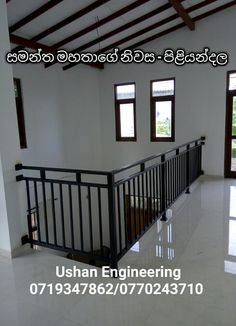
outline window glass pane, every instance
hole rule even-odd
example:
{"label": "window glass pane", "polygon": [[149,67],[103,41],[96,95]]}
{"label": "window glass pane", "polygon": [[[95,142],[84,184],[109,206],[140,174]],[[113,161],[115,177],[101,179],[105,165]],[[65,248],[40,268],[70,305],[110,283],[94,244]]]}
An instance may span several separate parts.
{"label": "window glass pane", "polygon": [[233,139],[232,142],[232,150],[231,165],[231,171],[236,171],[236,139]]}
{"label": "window glass pane", "polygon": [[234,96],[233,99],[233,108],[232,112],[233,110],[232,115],[232,135],[235,136],[236,136],[236,96]]}
{"label": "window glass pane", "polygon": [[133,84],[129,84],[131,85],[124,85],[116,86],[116,93],[117,99],[131,99],[135,98],[135,85]]}
{"label": "window glass pane", "polygon": [[121,137],[133,137],[135,136],[134,131],[134,105],[133,103],[130,103],[126,104],[120,104],[120,115],[121,133]]}
{"label": "window glass pane", "polygon": [[167,80],[165,81],[157,81],[152,83],[152,96],[163,96],[174,95],[174,80]]}
{"label": "window glass pane", "polygon": [[230,73],[229,80],[229,90],[236,90],[236,73],[232,73],[231,75]]}
{"label": "window glass pane", "polygon": [[172,109],[171,111],[172,106],[172,102],[170,101],[158,101],[155,103],[156,123],[156,137],[171,137],[171,127],[172,121],[171,117]]}

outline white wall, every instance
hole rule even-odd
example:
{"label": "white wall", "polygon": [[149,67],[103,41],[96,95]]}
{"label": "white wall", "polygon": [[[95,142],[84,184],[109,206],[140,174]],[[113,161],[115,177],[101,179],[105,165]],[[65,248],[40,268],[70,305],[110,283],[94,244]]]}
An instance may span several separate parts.
{"label": "white wall", "polygon": [[13,85],[13,80],[12,69],[10,65],[6,64],[5,59],[5,53],[10,50],[6,9],[6,1],[0,0],[0,84],[0,253],[10,255],[12,250],[20,245],[20,238],[22,233],[21,212],[18,188],[15,178],[15,170],[14,166],[21,158],[19,143],[16,112]]}
{"label": "white wall", "polygon": [[28,148],[22,150],[23,163],[30,165],[51,166],[55,167],[88,168],[100,168],[100,160],[101,156],[100,145],[100,109],[98,83],[98,76],[99,72],[90,68],[81,66],[78,70],[72,70],[69,72],[63,72],[60,66],[55,66],[46,70],[42,65],[22,65],[18,64],[13,67],[14,76],[21,79],[25,118],[26,132]]}
{"label": "white wall", "polygon": [[[223,175],[224,163],[225,104],[226,100],[226,71],[236,69],[236,51],[235,34],[236,8],[232,8],[196,23],[196,31],[192,32],[185,28],[148,44],[144,49],[158,53],[162,53],[164,49],[169,48],[177,49],[182,48],[191,51],[200,51],[207,45],[213,51],[227,51],[231,57],[228,65],[224,67],[212,68],[209,64],[203,65],[195,64],[182,67],[177,67],[173,64],[158,63],[154,64],[123,64],[107,65],[100,79],[102,135],[104,166],[108,168],[115,167],[143,158],[148,155],[158,153],[168,148],[174,147],[175,143],[150,143],[150,80],[171,77],[176,77],[176,145],[203,135],[207,137],[206,146],[204,152],[204,169],[207,174]],[[115,141],[115,129],[113,88],[115,83],[125,82],[136,81],[137,97],[136,107],[137,127],[137,143],[120,143]]]}
{"label": "white wall", "polygon": [[[233,41],[235,28],[236,8],[232,8],[196,23],[196,31],[192,32],[185,28],[148,44],[144,49],[161,53],[167,48],[183,48],[190,51],[194,50],[198,51],[207,46],[214,51],[227,51],[230,56],[230,63],[225,67],[212,68],[209,64],[201,65],[197,64],[180,67],[159,62],[155,64],[135,64],[127,65],[123,64],[107,65],[103,72],[81,65],[64,73],[59,65],[45,70],[42,65],[14,65],[14,76],[22,79],[28,149],[22,151],[23,155],[23,161],[28,164],[47,165],[81,168],[108,169],[120,166],[152,154],[158,153],[174,146],[174,143],[150,143],[150,80],[169,77],[176,77],[176,145],[205,134],[207,139],[204,155],[204,169],[207,174],[223,175],[224,163],[225,94],[227,70],[236,69],[234,58],[236,54],[236,45]],[[135,81],[137,92],[137,143],[115,142],[114,92],[113,88],[115,83]]]}

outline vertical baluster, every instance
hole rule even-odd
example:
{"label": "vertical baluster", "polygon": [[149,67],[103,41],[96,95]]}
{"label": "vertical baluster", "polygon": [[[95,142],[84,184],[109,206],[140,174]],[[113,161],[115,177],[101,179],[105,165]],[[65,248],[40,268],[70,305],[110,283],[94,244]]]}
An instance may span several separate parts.
{"label": "vertical baluster", "polygon": [[88,203],[88,207],[89,223],[89,227],[90,243],[90,250],[92,253],[93,255],[93,249],[94,251],[93,244],[93,230],[92,219],[92,215],[91,198],[91,187],[89,186],[87,187]]}
{"label": "vertical baluster", "polygon": [[162,191],[161,186],[161,165],[158,165],[158,189],[159,199],[158,203],[159,217],[161,216],[161,206],[162,196],[161,189]]}
{"label": "vertical baluster", "polygon": [[167,207],[168,195],[168,159],[165,163],[165,208]]}
{"label": "vertical baluster", "polygon": [[69,207],[70,221],[71,240],[71,245],[73,250],[75,249],[74,238],[74,226],[73,215],[73,211],[72,194],[72,188],[70,184],[68,186],[69,203]]}
{"label": "vertical baluster", "polygon": [[181,161],[180,163],[181,157],[181,155],[179,155],[178,158],[178,187],[179,185],[178,190],[178,195],[182,194],[181,193],[181,163],[180,165]]}
{"label": "vertical baluster", "polygon": [[198,161],[197,170],[197,177],[201,176],[200,175],[199,159],[200,155],[200,146],[198,146],[197,149],[197,163]]}
{"label": "vertical baluster", "polygon": [[127,214],[128,208],[126,206],[126,187],[124,182],[123,184],[123,201],[124,213],[125,229],[125,246],[127,249],[128,242],[128,238],[127,223]]}
{"label": "vertical baluster", "polygon": [[100,245],[100,249],[103,255],[103,232],[102,217],[102,213],[101,196],[101,188],[99,187],[97,188],[98,196],[98,204],[99,220],[99,229]]}
{"label": "vertical baluster", "polygon": [[145,173],[146,192],[146,196],[145,194],[146,199],[147,213],[147,224],[149,224],[150,218],[150,214],[149,209],[150,211],[149,205],[150,207],[149,202],[149,198],[148,183],[148,179],[147,170]]}
{"label": "vertical baluster", "polygon": [[[184,159],[184,169],[182,170],[186,171],[186,152],[184,152],[184,157],[183,155]],[[186,189],[186,173],[184,173],[184,189]]]}
{"label": "vertical baluster", "polygon": [[190,185],[190,145],[187,145],[186,161],[187,166],[186,167],[186,186],[187,184],[186,193],[188,194],[190,193],[189,189]]}
{"label": "vertical baluster", "polygon": [[56,222],[55,205],[54,188],[54,186],[52,182],[51,182],[50,186],[51,190],[51,199],[52,209],[53,225],[54,241],[54,243],[57,247],[57,231]]}
{"label": "vertical baluster", "polygon": [[34,181],[34,187],[35,203],[36,213],[37,227],[37,231],[38,239],[37,239],[40,243],[41,241],[41,235],[40,222],[39,205],[38,198],[37,181]]}
{"label": "vertical baluster", "polygon": [[137,224],[139,224],[138,233],[140,234],[142,233],[141,220],[141,213],[140,208],[141,210],[140,205],[140,174],[137,178],[138,186],[138,219],[139,223]]}
{"label": "vertical baluster", "polygon": [[204,144],[203,140],[201,143],[200,150],[200,156],[199,160],[200,162],[200,173],[203,174],[204,174],[204,172],[202,168],[202,145],[204,145]]}
{"label": "vertical baluster", "polygon": [[178,185],[179,187],[178,182],[178,154],[176,157],[176,163],[175,168],[176,172],[175,170],[176,180],[176,199],[178,196]]}
{"label": "vertical baluster", "polygon": [[63,191],[62,184],[59,184],[59,188],[60,200],[60,204],[61,216],[62,232],[62,239],[64,249],[66,247],[65,234],[65,227],[64,214],[64,210],[63,195]]}
{"label": "vertical baluster", "polygon": [[26,180],[26,184],[27,200],[27,205],[28,209],[27,218],[28,227],[29,235],[29,240],[31,248],[33,248],[33,231],[32,226],[31,209],[31,204],[30,189],[29,182],[30,181]]}
{"label": "vertical baluster", "polygon": [[113,268],[118,269],[118,265],[117,246],[117,240],[116,221],[116,217],[115,196],[115,185],[114,174],[109,172],[108,177],[108,199],[109,217],[109,221],[110,241],[110,267]]}
{"label": "vertical baluster", "polygon": [[148,173],[149,177],[149,181],[150,197],[150,223],[152,223],[153,217],[153,204],[152,189],[152,182],[151,171],[153,170],[149,170]]}
{"label": "vertical baluster", "polygon": [[172,158],[170,158],[169,162],[170,168],[169,166],[170,178],[169,184],[170,186],[170,200],[172,204],[173,201],[173,194],[172,189],[173,191],[172,186],[173,186],[172,173]]}
{"label": "vertical baluster", "polygon": [[175,198],[177,198],[179,194],[179,184],[178,169],[178,161],[179,153],[179,149],[176,150],[175,166],[175,180],[176,178],[175,185]]}
{"label": "vertical baluster", "polygon": [[83,221],[82,204],[81,187],[80,182],[81,184],[81,175],[82,174],[78,173],[76,174],[76,178],[78,186],[78,201],[79,213],[79,217],[80,235],[80,243],[81,251],[84,251],[84,246],[83,229]]}
{"label": "vertical baluster", "polygon": [[199,152],[198,161],[198,169],[199,173],[198,174],[200,177],[201,173],[201,146],[198,147]]}
{"label": "vertical baluster", "polygon": [[170,198],[170,161],[169,158],[166,164],[167,164],[167,175],[166,179],[167,185],[166,190],[167,188],[166,203],[166,207],[168,207],[171,199]]}
{"label": "vertical baluster", "polygon": [[136,209],[136,191],[135,178],[133,178],[133,199],[134,205],[133,209],[134,213],[134,226],[135,240],[137,237],[137,216],[136,212],[137,214]]}
{"label": "vertical baluster", "polygon": [[174,171],[174,158],[172,158],[172,166],[171,164],[172,168],[171,167],[172,171],[171,173],[172,175],[172,201],[176,200],[175,199],[174,197],[175,183],[174,176],[175,178]]}
{"label": "vertical baluster", "polygon": [[129,206],[128,210],[129,208],[128,222],[129,228],[128,226],[129,234],[129,242],[132,243],[133,241],[132,223],[132,213],[131,196],[131,190],[130,179],[128,182],[128,200]]}
{"label": "vertical baluster", "polygon": [[159,196],[160,198],[159,182],[159,176],[158,172],[159,170],[159,166],[158,166],[155,168],[156,172],[156,201],[157,213],[157,217],[159,217],[160,211],[160,206],[159,204],[160,200]]}
{"label": "vertical baluster", "polygon": [[143,215],[142,213],[143,223],[143,229],[147,228],[146,227],[146,217],[145,210],[146,212],[145,197],[145,192],[144,177],[144,172],[141,176],[142,184],[142,209]]}
{"label": "vertical baluster", "polygon": [[45,172],[46,171],[42,170],[41,169],[40,174],[42,181],[42,185],[43,199],[44,215],[45,227],[46,243],[49,244],[49,240],[48,225],[47,207],[46,192],[45,185],[45,181],[46,177]]}
{"label": "vertical baluster", "polygon": [[152,171],[152,180],[153,196],[153,217],[155,221],[157,215],[156,212],[156,194],[155,179],[155,168],[153,168]]}
{"label": "vertical baluster", "polygon": [[161,209],[162,215],[161,219],[162,221],[166,221],[167,220],[166,215],[166,166],[165,155],[162,155],[161,158],[161,192],[162,196],[161,203]]}
{"label": "vertical baluster", "polygon": [[121,214],[120,199],[120,189],[118,185],[117,187],[117,203],[118,207],[117,205],[118,215],[118,221],[119,237],[119,242],[120,254],[122,251],[122,237],[121,222]]}

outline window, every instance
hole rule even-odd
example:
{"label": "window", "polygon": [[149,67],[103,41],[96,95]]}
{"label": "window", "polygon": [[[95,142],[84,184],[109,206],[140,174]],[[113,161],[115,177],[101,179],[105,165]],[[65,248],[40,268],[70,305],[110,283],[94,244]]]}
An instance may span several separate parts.
{"label": "window", "polygon": [[226,100],[227,98],[226,105],[226,119],[225,142],[225,177],[236,177],[236,71],[228,71],[227,74],[227,81]]}
{"label": "window", "polygon": [[19,133],[20,145],[22,149],[27,148],[26,134],[25,129],[25,124],[24,117],[23,104],[21,88],[21,84],[20,79],[14,78],[14,84],[15,98],[17,114],[18,126]]}
{"label": "window", "polygon": [[228,80],[229,84],[229,88],[227,89],[232,90],[236,90],[236,72],[232,72],[234,73],[229,73],[229,82]]}
{"label": "window", "polygon": [[123,84],[115,85],[115,109],[116,131],[116,141],[136,141],[136,115],[135,111],[136,99],[136,90],[135,83],[129,83]]}
{"label": "window", "polygon": [[151,112],[150,117],[151,115],[151,141],[164,141],[175,142],[175,123],[174,119],[175,97],[175,78],[170,78],[172,79],[167,79],[151,81]]}

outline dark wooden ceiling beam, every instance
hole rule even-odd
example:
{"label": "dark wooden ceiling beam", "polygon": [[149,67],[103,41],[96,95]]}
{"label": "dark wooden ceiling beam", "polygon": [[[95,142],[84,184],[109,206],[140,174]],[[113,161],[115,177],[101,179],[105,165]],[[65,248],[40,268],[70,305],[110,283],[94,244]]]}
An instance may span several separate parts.
{"label": "dark wooden ceiling beam", "polygon": [[[86,43],[79,47],[73,50],[72,52],[80,52],[88,48],[105,40],[108,38],[112,37],[117,34],[122,32],[152,17],[159,14],[164,11],[170,8],[171,8],[171,4],[167,3],[155,9],[148,13],[137,18],[103,35],[87,43]],[[179,1],[183,1],[185,0],[181,0]]]}
{"label": "dark wooden ceiling beam", "polygon": [[189,28],[191,30],[195,30],[195,25],[191,18],[188,14],[186,10],[182,5],[179,0],[169,0],[170,4],[171,4],[178,14]]}
{"label": "dark wooden ceiling beam", "polygon": [[88,33],[105,24],[119,17],[140,6],[151,0],[136,0],[136,1],[127,6],[100,20],[93,24],[66,38],[58,42],[53,45],[54,47],[59,48],[72,41]]}
{"label": "dark wooden ceiling beam", "polygon": [[[144,40],[138,42],[128,47],[131,49],[137,48],[160,37],[175,31],[184,26],[183,23],[181,23],[161,33],[156,34],[151,36],[152,37],[147,38]],[[233,6],[236,5],[236,1],[235,0],[228,3],[213,9],[204,13],[193,18],[193,21],[196,22],[203,19],[208,17],[216,13],[220,12]]]}
{"label": "dark wooden ceiling beam", "polygon": [[96,9],[106,3],[110,1],[111,0],[97,0],[68,17],[59,22],[53,26],[52,26],[33,37],[31,40],[36,41],[40,40],[64,27],[69,24],[78,19],[82,17],[88,13]]}
{"label": "dark wooden ceiling beam", "polygon": [[235,5],[236,5],[236,0],[232,1],[223,5],[213,9],[209,11],[195,17],[193,19],[194,22],[198,21],[219,12],[229,8]]}
{"label": "dark wooden ceiling beam", "polygon": [[[113,43],[106,47],[102,49],[104,52],[109,50],[135,38],[140,36],[145,33],[157,28],[178,18],[179,17],[177,13],[171,16],[164,19],[145,28],[118,41]],[[196,10],[201,8],[207,5],[217,1],[218,0],[205,0],[187,9],[189,11],[188,12]],[[101,41],[103,37],[102,35],[101,38],[96,39],[86,44],[71,51],[73,53],[79,52],[84,50],[88,45],[90,46],[94,45],[97,40]],[[139,20],[141,18],[144,20],[145,16],[148,15],[148,19],[151,14],[152,13],[149,13],[125,25],[124,26],[125,26]],[[171,4],[168,3],[163,6],[158,8],[160,9],[159,10],[167,9],[171,7]],[[56,63],[52,63],[44,65],[46,68],[51,66]],[[115,30],[115,31],[119,30],[120,31],[122,30],[123,26],[122,26]],[[110,33],[105,34],[106,36],[112,32],[108,32]],[[156,10],[152,11],[155,12]],[[111,36],[110,34],[109,37]]]}
{"label": "dark wooden ceiling beam", "polygon": [[[164,19],[145,28],[139,31],[121,39],[99,50],[97,53],[105,52],[121,45],[137,37],[141,36],[146,33],[151,31],[151,30],[155,29],[176,19],[180,16],[176,13]],[[201,8],[207,5],[216,1],[218,0],[206,0],[199,3],[197,4],[188,8],[188,12],[190,12]],[[63,70],[66,70],[76,65],[76,63],[72,63],[63,67]],[[178,26],[178,29],[186,25],[182,23],[178,25],[175,26]],[[166,34],[166,31],[163,31],[163,32],[157,34],[160,38],[159,34],[162,35],[161,36]],[[173,28],[167,30],[167,34],[174,30],[171,29]]]}
{"label": "dark wooden ceiling beam", "polygon": [[[58,23],[50,27],[36,35],[29,40],[33,41],[38,41],[53,33],[71,23],[77,19],[78,19],[90,12],[109,1],[111,0],[96,0],[94,2],[78,11],[72,15],[69,16]],[[21,47],[17,47],[13,49],[13,52],[16,52],[23,48]]]}
{"label": "dark wooden ceiling beam", "polygon": [[[32,49],[37,50],[40,48],[45,52],[48,53],[52,53],[54,54],[58,51],[54,47],[45,45],[45,44],[40,43],[15,35],[11,34],[10,37],[10,42],[14,44],[20,45],[20,46]],[[104,69],[104,64],[100,63],[85,63],[85,64],[95,68],[102,69]]]}
{"label": "dark wooden ceiling beam", "polygon": [[33,20],[46,12],[50,9],[62,2],[64,0],[51,0],[49,1],[28,15],[11,26],[9,28],[9,32],[12,33],[20,28]]}
{"label": "dark wooden ceiling beam", "polygon": [[[159,14],[164,11],[170,8],[171,8],[171,4],[167,3],[168,4],[163,5],[156,9],[144,15],[143,15],[136,19],[128,23],[121,26],[116,29],[101,36],[79,47],[72,50],[71,52],[73,53],[80,52],[94,45],[123,31],[141,22],[154,16],[155,15]],[[56,62],[55,63],[51,63],[44,66],[47,68],[55,64]],[[181,0],[179,1],[183,1],[185,0]],[[176,13],[176,17],[178,17],[177,15]]]}
{"label": "dark wooden ceiling beam", "polygon": [[[151,36],[132,45],[127,48],[130,49],[138,48],[142,45],[149,42],[168,34],[177,30],[185,26],[185,23],[180,23],[166,30]],[[150,26],[142,30],[124,38],[113,43],[103,48],[99,51],[96,53],[105,52],[118,46],[129,41],[135,37],[137,37],[144,34],[144,32],[151,31],[146,29],[150,28]],[[228,8],[232,6],[236,2],[235,0],[225,5],[221,6],[207,12],[207,13],[198,16],[193,19],[195,21],[202,19],[208,16]],[[188,13],[197,10],[210,4],[217,1],[218,0],[204,0],[202,2],[190,7],[186,9]],[[177,18],[179,16],[176,14],[173,15],[164,19],[160,22],[152,25],[152,30],[154,25],[159,24],[163,25],[165,23]],[[72,63],[63,67],[63,70],[67,70],[77,65],[79,63]]]}
{"label": "dark wooden ceiling beam", "polygon": [[36,42],[13,34],[10,34],[10,43],[16,44],[27,48],[36,50],[40,48],[46,52],[49,53],[56,53],[56,49],[50,46],[45,45],[41,43]]}

